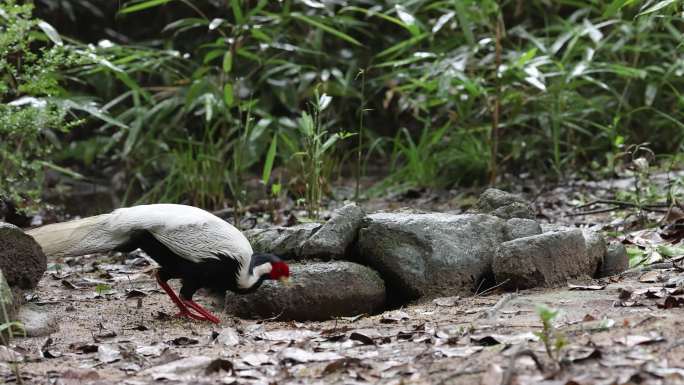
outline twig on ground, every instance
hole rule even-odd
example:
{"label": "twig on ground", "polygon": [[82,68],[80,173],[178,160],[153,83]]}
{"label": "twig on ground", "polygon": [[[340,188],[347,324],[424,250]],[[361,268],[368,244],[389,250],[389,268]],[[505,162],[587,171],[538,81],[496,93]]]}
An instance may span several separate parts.
{"label": "twig on ground", "polygon": [[481,314],[479,318],[492,319],[500,309],[506,305],[509,301],[517,296],[517,293],[508,293],[501,298],[497,303],[485,312]]}
{"label": "twig on ground", "polygon": [[666,208],[670,206],[667,202],[651,204],[639,205],[635,203],[624,201],[614,200],[598,199],[600,200],[595,200],[585,204],[575,207],[576,209],[580,209],[584,208],[589,207],[596,204],[610,204],[623,207],[648,208],[650,209],[661,208]]}
{"label": "twig on ground", "polygon": [[502,282],[483,291],[484,292],[478,293],[476,291],[476,296],[482,296],[489,292],[490,292],[503,285],[510,281],[510,279],[507,279]]}

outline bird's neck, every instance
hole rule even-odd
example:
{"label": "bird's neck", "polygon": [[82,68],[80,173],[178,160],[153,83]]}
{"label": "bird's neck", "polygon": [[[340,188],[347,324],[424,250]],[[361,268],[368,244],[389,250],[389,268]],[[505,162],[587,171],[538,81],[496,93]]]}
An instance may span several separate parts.
{"label": "bird's neck", "polygon": [[244,272],[238,277],[237,288],[241,292],[250,292],[257,289],[267,278],[272,269],[271,263],[265,263],[254,266],[254,257],[252,257],[250,265],[248,269],[244,269]]}

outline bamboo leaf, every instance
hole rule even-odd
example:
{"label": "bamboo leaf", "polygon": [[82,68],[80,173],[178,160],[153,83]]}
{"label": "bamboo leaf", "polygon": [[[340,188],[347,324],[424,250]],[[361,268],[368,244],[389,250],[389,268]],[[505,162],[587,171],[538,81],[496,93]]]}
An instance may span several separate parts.
{"label": "bamboo leaf", "polygon": [[232,53],[229,49],[224,55],[222,67],[225,73],[229,73],[231,71],[232,67]]}
{"label": "bamboo leaf", "polygon": [[61,37],[54,27],[48,23],[44,21],[41,20],[38,24],[40,28],[55,45],[61,46],[63,45],[63,41],[62,41]]}
{"label": "bamboo leaf", "polygon": [[341,39],[358,46],[363,46],[361,43],[349,35],[337,30],[332,27],[314,19],[304,15],[297,13],[292,13],[291,16],[295,19],[299,20],[311,25],[331,34]]}
{"label": "bamboo leaf", "polygon": [[268,150],[265,161],[262,176],[262,181],[265,185],[269,181],[274,162],[275,157],[277,152],[277,141],[278,137],[277,133],[274,135]]}
{"label": "bamboo leaf", "polygon": [[403,41],[389,48],[384,50],[376,55],[377,59],[397,52],[414,45],[426,38],[431,34],[428,33],[424,33],[422,34]]}
{"label": "bamboo leaf", "polygon": [[151,8],[166,4],[173,0],[147,0],[149,1],[138,2],[132,5],[125,7],[118,12],[121,14],[126,14],[136,12],[150,8]]}
{"label": "bamboo leaf", "polygon": [[224,86],[224,94],[223,96],[225,105],[228,107],[232,107],[234,103],[234,98],[233,87],[231,83],[226,83]]}
{"label": "bamboo leaf", "polygon": [[243,24],[244,22],[244,17],[241,9],[239,0],[231,0],[230,2],[234,17],[237,24]]}
{"label": "bamboo leaf", "polygon": [[657,3],[645,10],[639,13],[636,17],[638,17],[653,13],[662,9],[676,2],[678,0],[665,0]]}

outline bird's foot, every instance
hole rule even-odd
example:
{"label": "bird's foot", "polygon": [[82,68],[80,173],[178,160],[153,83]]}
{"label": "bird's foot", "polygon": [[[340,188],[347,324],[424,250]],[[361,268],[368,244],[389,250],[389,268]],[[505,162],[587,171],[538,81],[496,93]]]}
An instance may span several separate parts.
{"label": "bird's foot", "polygon": [[186,311],[181,311],[176,314],[175,313],[175,317],[180,318],[186,318],[194,320],[203,321],[207,321],[217,323],[212,320],[205,317],[206,316],[198,315],[193,313],[188,310],[184,310]]}
{"label": "bird's foot", "polygon": [[198,304],[191,300],[186,300],[183,300],[183,302],[188,308],[197,311],[201,315],[202,319],[216,324],[220,324],[221,320],[210,312]]}

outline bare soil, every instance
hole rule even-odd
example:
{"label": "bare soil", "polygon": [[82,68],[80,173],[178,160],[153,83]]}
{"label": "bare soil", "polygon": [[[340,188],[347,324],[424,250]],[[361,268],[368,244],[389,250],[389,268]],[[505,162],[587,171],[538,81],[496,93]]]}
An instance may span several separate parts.
{"label": "bare soil", "polygon": [[[104,255],[74,261],[46,274],[31,299],[57,318],[60,329],[48,337],[16,338],[10,349],[23,357],[23,363],[1,365],[4,383],[47,384],[145,384],[157,382],[187,384],[270,384],[349,383],[473,384],[528,383],[573,384],[684,383],[684,337],[681,333],[684,298],[679,288],[666,289],[662,280],[684,276],[675,269],[634,273],[594,282],[575,291],[568,288],[537,289],[516,293],[491,292],[485,296],[443,298],[379,314],[320,322],[292,322],[241,320],[220,313],[221,325],[173,318],[176,309],[147,273],[152,268],[117,263]],[[535,333],[542,331],[537,304],[559,309],[551,339],[564,338],[568,344],[560,350],[559,359],[552,359]],[[202,292],[197,300],[221,313]],[[543,372],[534,366],[532,354],[543,363]]]}
{"label": "bare soil", "polygon": [[[216,312],[223,321],[218,325],[175,318],[176,309],[149,274],[153,268],[141,258],[122,260],[117,256],[98,255],[67,261],[54,261],[35,292],[27,298],[55,316],[60,329],[49,336],[14,339],[9,348],[0,347],[0,378],[5,383],[38,384],[377,384],[663,384],[684,384],[684,336],[681,332],[684,321],[684,270],[675,262],[657,265],[661,270],[648,268],[596,281],[578,283],[579,287],[547,288],[508,293],[494,289],[484,294],[465,298],[451,297],[413,304],[379,314],[319,322],[284,322],[277,320],[243,320],[221,313],[220,301],[201,292],[194,299]],[[658,228],[631,232],[646,220],[657,220],[662,213],[647,212],[636,219],[632,207],[593,213],[600,203],[586,208],[587,213],[578,212],[575,207],[604,196],[615,186],[598,184],[566,187],[542,191],[527,191],[541,218],[570,225],[586,226],[621,234],[619,239],[647,250],[659,243]],[[366,203],[369,210],[405,208],[460,212],[475,202],[471,196],[453,192],[420,192]],[[540,304],[560,311],[544,334],[538,308]],[[562,341],[560,350],[552,347],[556,341]],[[545,338],[552,348],[545,349]]]}

